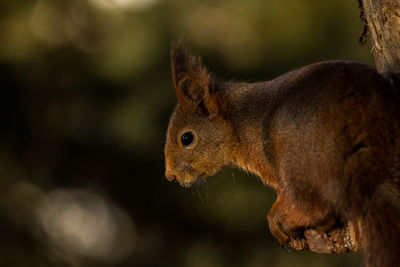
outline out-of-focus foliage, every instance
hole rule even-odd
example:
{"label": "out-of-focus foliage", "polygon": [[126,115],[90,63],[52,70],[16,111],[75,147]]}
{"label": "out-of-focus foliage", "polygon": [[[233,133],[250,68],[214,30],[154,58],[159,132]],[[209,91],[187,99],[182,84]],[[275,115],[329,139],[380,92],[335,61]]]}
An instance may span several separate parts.
{"label": "out-of-focus foliage", "polygon": [[253,177],[234,170],[228,170],[210,179],[207,185],[199,188],[185,189],[164,180],[163,143],[169,116],[176,102],[170,78],[169,61],[169,43],[182,35],[192,50],[202,55],[207,65],[221,78],[254,81],[268,79],[300,66],[321,60],[343,58],[372,63],[368,48],[357,45],[357,38],[361,30],[356,1],[340,0],[203,0],[19,0],[15,1],[0,1],[0,165],[1,213],[0,266],[7,266],[226,266],[353,266],[360,263],[360,254],[329,256],[306,253],[285,252],[270,235],[265,217],[274,200],[273,192]]}

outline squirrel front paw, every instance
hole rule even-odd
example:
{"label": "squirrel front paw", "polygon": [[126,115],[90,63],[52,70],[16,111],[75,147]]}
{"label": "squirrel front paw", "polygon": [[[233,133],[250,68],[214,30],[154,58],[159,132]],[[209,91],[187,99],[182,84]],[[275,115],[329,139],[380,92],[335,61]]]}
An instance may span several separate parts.
{"label": "squirrel front paw", "polygon": [[330,234],[329,236],[327,233],[320,232],[313,229],[307,229],[299,227],[292,229],[287,229],[288,225],[285,224],[285,220],[286,214],[279,212],[274,208],[268,215],[268,220],[271,233],[275,237],[285,250],[290,251],[294,250],[299,251],[304,250],[308,250],[320,253],[334,253],[335,249],[333,246],[333,241]]}
{"label": "squirrel front paw", "polygon": [[315,235],[311,235],[313,240],[309,240],[305,235],[307,230],[314,228],[320,233],[324,233],[330,231],[336,223],[335,218],[332,217],[322,212],[314,212],[310,213],[310,211],[296,205],[291,202],[286,202],[287,198],[282,198],[278,197],[267,216],[271,233],[286,250],[297,250],[297,251],[310,249],[309,243],[321,243],[320,240],[324,238]]}
{"label": "squirrel front paw", "polygon": [[329,254],[336,253],[342,253],[348,251],[357,251],[359,247],[359,243],[357,235],[357,230],[355,224],[351,222],[347,222],[343,224],[334,217],[328,216],[324,219],[317,220],[313,223],[306,220],[308,216],[304,215],[300,218],[301,210],[295,209],[290,210],[281,201],[277,200],[274,204],[267,216],[271,233],[286,250],[308,250],[319,253],[325,253]]}
{"label": "squirrel front paw", "polygon": [[298,231],[294,231],[296,230],[287,228],[288,224],[285,224],[285,218],[287,215],[281,212],[279,208],[279,202],[277,201],[273,206],[267,216],[268,221],[270,230],[273,236],[275,237],[285,250],[303,250],[304,248],[303,240],[299,236]]}
{"label": "squirrel front paw", "polygon": [[270,212],[267,217],[271,233],[285,249],[288,249],[288,244],[289,246],[290,239],[288,235],[284,230],[280,221],[279,215],[275,214],[276,213],[271,214],[271,212]]}

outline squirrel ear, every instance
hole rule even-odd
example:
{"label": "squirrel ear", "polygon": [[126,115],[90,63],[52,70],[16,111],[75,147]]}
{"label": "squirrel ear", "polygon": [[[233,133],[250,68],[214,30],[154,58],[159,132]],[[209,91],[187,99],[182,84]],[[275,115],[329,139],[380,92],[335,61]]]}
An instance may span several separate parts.
{"label": "squirrel ear", "polygon": [[183,110],[188,113],[198,113],[200,112],[206,115],[218,114],[218,105],[215,93],[215,83],[213,80],[212,76],[202,65],[200,58],[193,56],[184,46],[184,41],[181,39],[172,44],[171,53],[171,60],[172,76],[175,89],[178,100]]}

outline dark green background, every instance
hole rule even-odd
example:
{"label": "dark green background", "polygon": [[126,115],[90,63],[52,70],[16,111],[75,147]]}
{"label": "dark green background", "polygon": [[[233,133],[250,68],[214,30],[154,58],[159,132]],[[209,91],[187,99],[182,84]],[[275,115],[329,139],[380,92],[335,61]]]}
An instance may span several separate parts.
{"label": "dark green background", "polygon": [[[356,0],[222,0],[218,1],[172,0],[7,0],[0,3],[0,189],[0,266],[215,266],[358,266],[361,260],[360,254],[332,256],[284,251],[269,233],[266,217],[275,197],[271,189],[264,187],[257,178],[236,170],[227,170],[208,180],[207,185],[198,188],[184,189],[164,179],[164,162],[163,149],[168,119],[176,102],[170,76],[169,47],[172,40],[182,36],[192,51],[202,56],[205,63],[219,78],[253,81],[270,79],[285,72],[313,62],[331,59],[349,59],[373,64],[369,45],[361,46],[356,42],[362,30]],[[106,218],[114,222],[114,228],[102,224]],[[102,249],[112,238],[112,250]]]}

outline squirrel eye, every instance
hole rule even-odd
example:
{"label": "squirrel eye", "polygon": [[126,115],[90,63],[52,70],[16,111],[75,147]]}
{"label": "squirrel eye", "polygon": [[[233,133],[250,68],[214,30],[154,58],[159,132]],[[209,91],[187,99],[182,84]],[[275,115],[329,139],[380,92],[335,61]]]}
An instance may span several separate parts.
{"label": "squirrel eye", "polygon": [[193,142],[194,138],[193,134],[191,132],[187,132],[183,134],[182,133],[181,140],[182,144],[184,147],[188,146]]}

